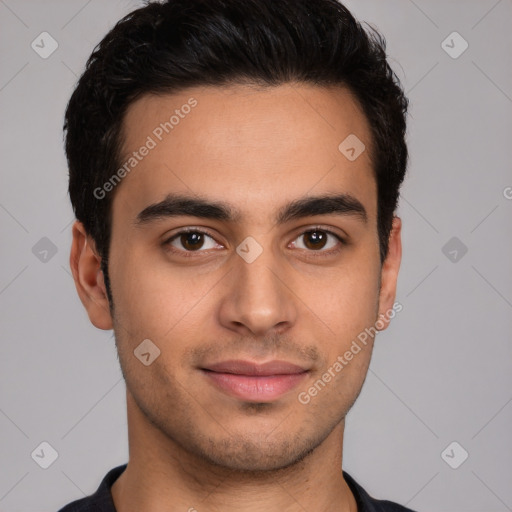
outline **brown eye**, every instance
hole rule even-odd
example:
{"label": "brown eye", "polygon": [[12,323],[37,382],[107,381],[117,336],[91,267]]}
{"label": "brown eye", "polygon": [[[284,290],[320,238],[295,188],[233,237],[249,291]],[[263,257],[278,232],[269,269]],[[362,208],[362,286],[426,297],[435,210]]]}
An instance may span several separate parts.
{"label": "brown eye", "polygon": [[186,250],[190,250],[192,251],[200,249],[204,243],[204,236],[202,233],[194,232],[184,233],[180,235],[179,239],[182,245]]}
{"label": "brown eye", "polygon": [[308,231],[302,235],[305,241],[305,246],[309,249],[315,250],[322,249],[326,245],[327,241],[327,233],[320,231]]}
{"label": "brown eye", "polygon": [[163,243],[164,246],[170,246],[174,252],[188,253],[195,252],[203,252],[199,250],[202,250],[216,248],[218,245],[212,237],[206,233],[198,230],[189,230],[185,231],[181,231],[170,238]]}
{"label": "brown eye", "polygon": [[295,240],[291,244],[296,248],[303,249],[309,252],[317,252],[321,254],[329,255],[336,251],[338,245],[338,249],[345,244],[344,240],[336,234],[326,229],[315,228],[304,232]]}

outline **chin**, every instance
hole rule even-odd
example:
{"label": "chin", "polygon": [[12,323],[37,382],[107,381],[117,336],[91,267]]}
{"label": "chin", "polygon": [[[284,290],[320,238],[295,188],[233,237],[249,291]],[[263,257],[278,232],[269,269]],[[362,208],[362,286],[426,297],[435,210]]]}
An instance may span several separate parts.
{"label": "chin", "polygon": [[268,441],[268,435],[264,435],[261,439],[236,439],[232,438],[219,441],[209,438],[207,447],[197,447],[194,451],[202,460],[220,468],[233,471],[242,474],[253,474],[257,473],[266,474],[285,470],[300,463],[321,443],[322,439],[306,439],[297,435],[290,441],[291,435],[285,439]]}

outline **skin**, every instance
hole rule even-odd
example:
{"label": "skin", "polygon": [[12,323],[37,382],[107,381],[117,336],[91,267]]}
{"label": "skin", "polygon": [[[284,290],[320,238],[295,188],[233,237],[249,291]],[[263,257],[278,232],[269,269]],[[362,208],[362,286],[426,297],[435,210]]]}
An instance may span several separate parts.
{"label": "skin", "polygon": [[[93,242],[79,222],[74,223],[70,262],[77,290],[92,323],[100,329],[114,329],[121,366],[126,382],[130,457],[128,467],[111,488],[118,512],[175,510],[220,511],[357,511],[355,500],[341,473],[345,416],[359,394],[368,370],[373,343],[369,342],[308,404],[299,403],[298,394],[310,388],[349,347],[355,338],[393,307],[401,255],[401,220],[395,217],[386,260],[380,264],[377,228],[377,190],[371,162],[371,136],[366,118],[348,89],[288,83],[267,89],[246,85],[194,88],[170,95],[142,97],[130,106],[124,120],[124,157],[140,147],[156,127],[192,97],[199,103],[123,180],[114,191],[112,234],[109,267],[115,314],[110,312],[98,255]],[[300,365],[309,372],[299,386],[265,405],[246,401],[220,392],[198,368],[226,359],[242,359],[259,362],[280,359]],[[135,221],[140,211],[171,193],[186,194],[228,203],[241,212],[236,222],[187,216],[165,217],[139,226]],[[310,196],[344,193],[353,196],[365,207],[367,222],[353,214],[310,215],[281,224],[274,222],[278,210],[291,201]],[[188,252],[178,236],[169,248],[162,243],[187,226],[207,231],[203,246]],[[367,147],[353,163],[338,150],[338,144],[353,132]],[[147,367],[132,352],[145,339],[149,339],[161,350],[160,356]],[[237,254],[236,247],[250,235],[264,250],[251,264]],[[320,226],[344,238],[346,245],[330,234],[325,243],[312,243],[305,231]]]}

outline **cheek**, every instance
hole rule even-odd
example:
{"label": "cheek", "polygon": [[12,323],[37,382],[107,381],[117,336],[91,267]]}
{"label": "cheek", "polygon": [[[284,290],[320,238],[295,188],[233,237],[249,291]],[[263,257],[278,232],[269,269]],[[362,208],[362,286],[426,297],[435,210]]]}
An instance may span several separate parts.
{"label": "cheek", "polygon": [[189,326],[195,310],[201,310],[201,302],[212,290],[219,277],[216,273],[200,274],[192,268],[173,266],[165,261],[163,256],[126,253],[124,258],[111,259],[114,270],[111,276],[112,289],[114,298],[116,321],[129,332],[132,339],[147,338],[163,341],[171,337],[177,332],[181,333]]}
{"label": "cheek", "polygon": [[303,292],[311,309],[324,324],[329,327],[331,334],[343,343],[349,338],[354,336],[376,321],[378,310],[379,280],[378,267],[360,264],[334,270],[331,275],[316,281],[317,285],[313,286],[306,284]]}

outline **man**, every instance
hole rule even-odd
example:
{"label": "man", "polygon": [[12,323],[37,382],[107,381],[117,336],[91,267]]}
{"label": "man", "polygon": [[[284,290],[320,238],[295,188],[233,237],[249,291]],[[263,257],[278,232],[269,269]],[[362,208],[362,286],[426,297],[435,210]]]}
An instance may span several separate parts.
{"label": "man", "polygon": [[109,471],[95,494],[64,507],[62,511],[143,512],[164,511],[407,511],[400,505],[374,499],[341,468],[345,417],[359,394],[369,366],[375,333],[385,328],[400,306],[394,299],[401,256],[401,221],[394,214],[406,168],[405,121],[407,101],[386,59],[383,39],[376,33],[366,33],[346,9],[334,0],[169,0],[136,10],[118,23],[94,51],[68,105],[65,124],[71,198],[76,216],[70,262],[77,290],[92,323],[100,329],[113,329],[127,392],[129,463]]}

